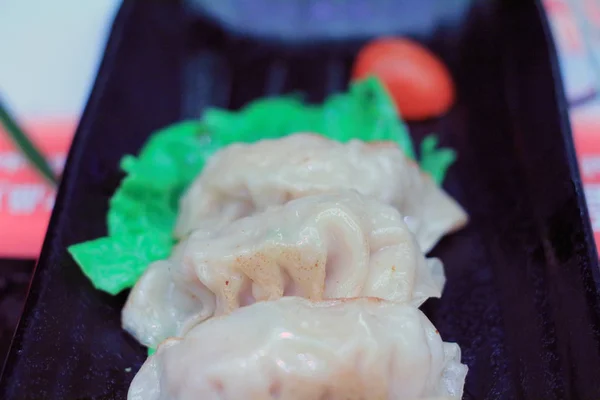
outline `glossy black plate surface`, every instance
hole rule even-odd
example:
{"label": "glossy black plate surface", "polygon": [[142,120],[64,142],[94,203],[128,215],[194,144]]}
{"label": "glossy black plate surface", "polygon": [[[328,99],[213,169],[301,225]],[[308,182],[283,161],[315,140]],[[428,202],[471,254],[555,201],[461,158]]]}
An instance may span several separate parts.
{"label": "glossy black plate surface", "polygon": [[[398,1],[398,23],[379,33],[409,34],[426,43],[446,61],[456,78],[459,100],[453,110],[442,119],[410,125],[416,139],[434,131],[459,152],[459,161],[451,170],[445,187],[468,211],[472,219],[468,228],[443,240],[433,252],[446,263],[448,283],[443,299],[426,303],[425,310],[447,341],[457,341],[463,349],[463,360],[470,368],[465,390],[465,399],[600,399],[600,330],[599,271],[575,160],[555,56],[541,7],[533,1],[403,1]],[[201,1],[190,0],[186,3],[125,1],[117,17],[100,72],[73,145],[44,248],[29,293],[27,304],[0,382],[0,399],[124,399],[129,383],[146,356],[144,350],[120,329],[120,308],[126,296],[111,297],[93,290],[65,250],[68,245],[104,235],[107,202],[121,178],[117,163],[123,154],[135,153],[153,130],[180,119],[199,116],[209,104],[237,108],[256,97],[300,90],[313,102],[345,88],[354,54],[370,33],[367,28],[348,39],[333,28],[319,41],[318,29],[310,41],[278,30],[235,29],[235,19],[212,22],[210,13],[200,9]],[[320,0],[335,8],[322,23],[332,26],[362,0]],[[262,9],[262,18],[276,18]],[[256,7],[270,2],[255,0]],[[453,3],[458,9],[441,5]],[[372,8],[380,1],[370,0]]]}

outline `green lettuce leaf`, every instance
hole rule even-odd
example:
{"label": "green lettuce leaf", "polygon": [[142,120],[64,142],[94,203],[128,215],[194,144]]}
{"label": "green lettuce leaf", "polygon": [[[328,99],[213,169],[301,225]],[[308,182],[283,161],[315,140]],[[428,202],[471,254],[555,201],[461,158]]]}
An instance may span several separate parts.
{"label": "green lettuce leaf", "polygon": [[190,121],[173,125],[153,135],[137,157],[125,156],[121,163],[121,167],[127,174],[123,181],[111,200],[107,220],[109,236],[153,232],[168,233],[172,230],[177,211],[178,198],[186,187],[201,170],[209,156],[221,146],[209,141],[203,124],[198,121]]}
{"label": "green lettuce leaf", "polygon": [[74,245],[69,247],[69,252],[85,274],[96,288],[115,295],[125,289],[133,286],[146,268],[149,260],[155,260],[167,258],[170,253],[172,245],[171,235],[161,235],[154,234],[130,236],[126,235],[106,237]]}
{"label": "green lettuce leaf", "polygon": [[408,129],[397,114],[395,105],[385,89],[376,78],[372,77],[351,85],[349,92],[331,95],[322,105],[308,105],[301,101],[300,96],[288,96],[260,99],[254,101],[240,111],[231,111],[219,109],[210,109],[205,112],[203,121],[210,136],[217,139],[225,145],[235,142],[249,142],[269,138],[278,138],[295,132],[316,132],[334,140],[345,142],[352,139],[359,139],[365,141],[395,141],[411,159],[415,159],[415,153]]}
{"label": "green lettuce leaf", "polygon": [[447,148],[438,148],[438,137],[432,134],[423,139],[420,148],[420,157],[419,164],[422,170],[430,174],[436,183],[441,184],[443,181],[449,168],[456,160],[457,156],[454,150]]}
{"label": "green lettuce leaf", "polygon": [[[317,132],[331,139],[343,142],[353,139],[368,141],[394,141],[411,159],[416,159],[415,151],[407,128],[397,114],[393,101],[375,77],[351,85],[348,92],[330,96],[322,105],[306,105],[299,96],[258,99],[239,111],[231,111],[213,108],[206,111],[201,120],[178,123],[153,134],[137,157],[127,155],[122,159],[121,168],[126,172],[126,176],[112,198],[107,216],[108,236],[69,247],[69,252],[96,288],[114,294],[133,286],[150,263],[168,257],[174,244],[172,233],[176,218],[179,198],[185,189],[202,169],[205,163],[216,150],[235,142],[252,142],[267,138],[277,138],[296,132]],[[451,149],[437,149],[437,138],[432,135],[423,140],[420,149],[421,167],[439,183],[443,181],[446,171],[457,157]]]}
{"label": "green lettuce leaf", "polygon": [[193,121],[176,124],[154,134],[142,150],[139,157],[125,156],[120,165],[127,175],[111,199],[107,220],[109,236],[71,246],[67,249],[82,270],[96,288],[114,294],[133,286],[150,262],[168,257],[174,244],[172,232],[176,216],[178,199],[185,188],[201,170],[207,158],[218,147],[212,143],[201,139],[204,129],[200,122]]}

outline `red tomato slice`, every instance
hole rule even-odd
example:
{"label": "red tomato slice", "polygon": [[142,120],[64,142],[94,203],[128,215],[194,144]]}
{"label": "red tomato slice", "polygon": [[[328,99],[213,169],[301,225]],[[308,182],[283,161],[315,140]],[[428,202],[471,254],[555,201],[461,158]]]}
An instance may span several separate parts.
{"label": "red tomato slice", "polygon": [[371,42],[361,49],[354,64],[353,80],[359,80],[371,75],[377,76],[388,90],[395,102],[400,114],[407,120],[420,120],[438,116],[445,113],[453,104],[455,97],[454,83],[446,66],[430,51],[412,40],[401,38],[381,38]]}

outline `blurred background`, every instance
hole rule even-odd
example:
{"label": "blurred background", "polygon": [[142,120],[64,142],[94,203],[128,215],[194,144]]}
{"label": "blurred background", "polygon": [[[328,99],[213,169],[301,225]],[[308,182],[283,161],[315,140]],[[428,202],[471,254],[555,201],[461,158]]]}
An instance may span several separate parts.
{"label": "blurred background", "polygon": [[[78,0],[0,0],[0,98],[35,145],[42,151],[55,174],[60,175],[79,119],[93,84],[113,18],[120,4],[119,0],[82,1]],[[596,242],[600,244],[600,0],[544,0],[557,46],[581,172]],[[0,125],[0,360],[4,357],[21,310],[35,262],[41,247],[54,201],[55,190],[34,172],[21,152],[16,149]]]}

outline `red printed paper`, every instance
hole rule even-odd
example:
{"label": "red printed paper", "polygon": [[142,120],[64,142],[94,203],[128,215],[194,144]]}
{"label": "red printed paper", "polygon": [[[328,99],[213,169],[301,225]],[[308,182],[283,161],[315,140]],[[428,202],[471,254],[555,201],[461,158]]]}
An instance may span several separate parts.
{"label": "red printed paper", "polygon": [[[53,205],[55,196],[55,192],[29,165],[26,159],[15,147],[6,133],[0,128],[0,253],[1,257],[20,258],[37,258],[42,244]],[[76,124],[72,121],[50,120],[52,121],[33,121],[29,123],[25,122],[23,127],[31,139],[45,155],[57,175],[62,173],[64,165]]]}
{"label": "red printed paper", "polygon": [[592,226],[594,233],[597,246],[600,246],[600,118],[587,117],[583,115],[573,115],[572,119],[574,139],[577,152],[581,176],[583,181],[585,194]]}
{"label": "red printed paper", "polygon": [[554,37],[559,53],[559,59],[565,90],[570,107],[570,115],[574,140],[588,208],[597,247],[600,247],[600,2],[596,0],[545,0],[544,4],[551,24]]}

